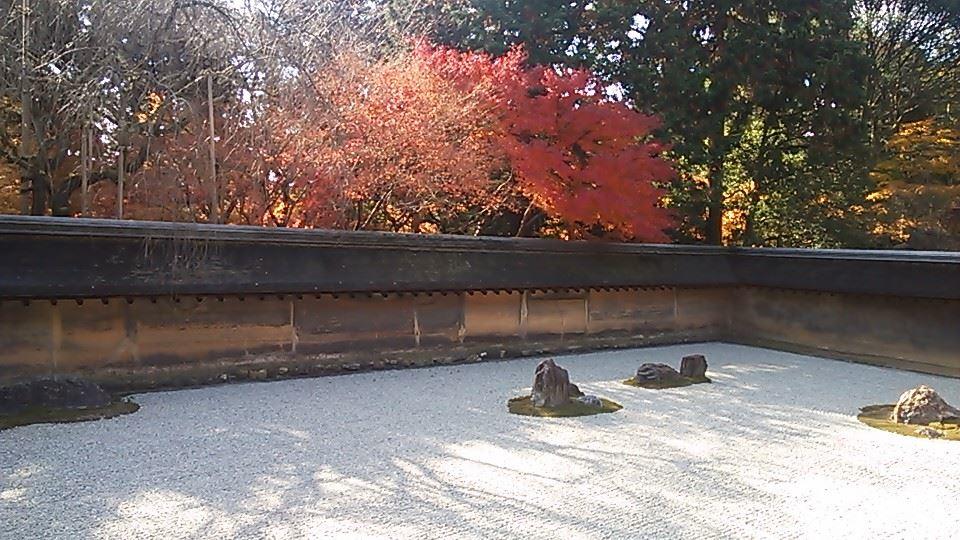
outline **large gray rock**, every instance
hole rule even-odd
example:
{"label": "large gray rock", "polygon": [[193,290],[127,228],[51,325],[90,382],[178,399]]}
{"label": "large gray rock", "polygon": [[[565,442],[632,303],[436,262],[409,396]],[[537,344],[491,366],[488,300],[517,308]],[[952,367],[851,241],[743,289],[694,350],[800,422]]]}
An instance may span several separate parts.
{"label": "large gray rock", "polygon": [[680,368],[680,375],[695,380],[702,380],[706,379],[707,362],[704,355],[696,354],[698,355],[690,355],[682,358]]}
{"label": "large gray rock", "polygon": [[105,392],[96,384],[89,381],[67,377],[53,377],[28,380],[0,387],[0,414],[14,414],[30,408],[63,409],[81,409],[103,407],[109,405],[112,401],[111,396]]}
{"label": "large gray rock", "polygon": [[960,410],[947,404],[935,390],[925,385],[921,385],[903,393],[896,404],[891,418],[894,422],[906,424],[928,424],[932,422],[940,422],[946,419],[955,418],[960,418]]}
{"label": "large gray rock", "polygon": [[670,366],[665,364],[655,363],[643,363],[637,370],[635,376],[635,380],[639,382],[653,382],[664,383],[672,381],[676,381],[680,379],[680,373]]}
{"label": "large gray rock", "polygon": [[568,403],[570,399],[576,393],[582,395],[578,388],[570,383],[568,372],[559,366],[550,358],[539,363],[536,369],[532,388],[531,397],[534,406],[541,407],[557,407]]}

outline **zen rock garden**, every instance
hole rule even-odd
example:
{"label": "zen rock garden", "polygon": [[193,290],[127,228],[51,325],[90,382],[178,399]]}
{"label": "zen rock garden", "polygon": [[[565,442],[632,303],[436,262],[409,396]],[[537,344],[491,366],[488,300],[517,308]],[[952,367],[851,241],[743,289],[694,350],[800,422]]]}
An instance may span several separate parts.
{"label": "zen rock garden", "polygon": [[[136,412],[140,406],[126,398],[112,395],[93,382],[71,377],[47,377],[28,380],[0,387],[0,430],[31,424],[76,422],[103,419]],[[932,387],[921,385],[903,392],[895,404],[872,405],[861,408],[857,419],[868,426],[898,434],[931,439],[960,440],[960,409],[949,404]],[[530,394],[508,400],[508,412],[520,415],[546,417],[573,417],[615,412],[623,408],[620,404],[602,397],[586,394],[570,379],[569,373],[552,359],[545,359],[536,366]],[[708,364],[704,355],[696,354],[682,357],[679,371],[664,363],[642,363],[632,377],[621,382],[626,385],[655,390],[687,387],[695,384],[712,382],[706,374]]]}
{"label": "zen rock garden", "polygon": [[[640,538],[832,538],[943,537],[956,503],[956,482],[948,473],[960,447],[950,440],[950,418],[960,401],[960,380],[729,344],[709,343],[480,363],[149,392],[132,396],[142,410],[102,421],[22,426],[0,431],[0,532],[1,538],[279,538],[376,536],[386,538],[512,538],[530,531],[550,531],[553,537]],[[80,380],[46,378],[0,391],[5,414],[27,401],[79,408],[88,416],[116,398],[107,382],[101,389]],[[703,353],[711,383],[668,389],[640,388],[621,384],[644,363],[665,363],[681,373],[683,355]],[[895,409],[907,436],[880,431],[855,420],[861,406],[872,403],[888,403],[879,420],[887,422]],[[358,407],[330,406],[354,402],[357,396],[379,396]],[[945,436],[923,439],[913,431],[929,428]],[[917,389],[898,402],[900,394],[923,383],[937,390]],[[923,512],[894,512],[898,508],[923,508]],[[850,525],[850,515],[869,518]]]}
{"label": "zen rock garden", "polygon": [[862,408],[858,419],[869,426],[899,434],[928,438],[955,440],[960,440],[960,409],[950,405],[931,387],[924,385],[903,392],[895,405],[873,405]]}

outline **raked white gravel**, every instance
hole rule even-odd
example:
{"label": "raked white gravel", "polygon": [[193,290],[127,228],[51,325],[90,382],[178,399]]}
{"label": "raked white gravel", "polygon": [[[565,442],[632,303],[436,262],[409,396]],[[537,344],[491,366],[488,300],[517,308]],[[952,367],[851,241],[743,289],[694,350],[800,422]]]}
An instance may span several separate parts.
{"label": "raked white gravel", "polygon": [[[0,432],[0,539],[77,538],[503,538],[528,540],[538,538],[956,538],[960,531],[960,443],[904,437],[868,428],[854,419],[860,405],[894,401],[903,390],[920,383],[930,384],[950,402],[960,405],[960,380],[724,344],[700,344],[557,357],[582,389],[621,402],[623,411],[585,418],[545,419],[508,415],[505,400],[528,389],[537,360],[531,359],[165,392],[135,396],[143,408],[134,415],[94,423],[31,426]],[[682,354],[706,353],[714,384],[656,392],[620,385],[643,360],[678,365]]]}

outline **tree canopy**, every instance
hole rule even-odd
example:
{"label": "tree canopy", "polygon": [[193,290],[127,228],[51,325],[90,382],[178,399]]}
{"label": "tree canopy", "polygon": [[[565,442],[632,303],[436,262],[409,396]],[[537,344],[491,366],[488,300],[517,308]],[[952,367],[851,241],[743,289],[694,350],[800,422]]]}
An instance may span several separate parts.
{"label": "tree canopy", "polygon": [[955,138],[960,97],[960,5],[948,0],[577,1],[451,0],[296,0],[117,0],[8,0],[0,33],[1,120],[0,211],[291,226],[785,246],[914,246],[922,237],[951,246],[953,208],[960,208]]}

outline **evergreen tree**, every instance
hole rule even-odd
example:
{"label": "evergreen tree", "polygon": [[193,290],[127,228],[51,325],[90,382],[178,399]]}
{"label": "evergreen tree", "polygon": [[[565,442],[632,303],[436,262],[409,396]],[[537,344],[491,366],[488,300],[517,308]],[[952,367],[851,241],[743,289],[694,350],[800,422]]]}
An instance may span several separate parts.
{"label": "evergreen tree", "polygon": [[[394,20],[411,20],[411,13],[430,22],[430,38],[437,43],[468,50],[484,51],[497,56],[503,55],[515,45],[523,45],[530,65],[564,65],[575,67],[590,59],[589,55],[578,54],[577,45],[582,42],[579,37],[584,24],[589,24],[593,2],[585,1],[557,2],[553,0],[440,0],[434,1],[414,0],[389,0],[387,10]],[[407,26],[423,28],[423,24],[408,24]]]}
{"label": "evergreen tree", "polygon": [[[659,0],[632,3],[617,2],[597,3],[597,26],[592,38],[608,50],[597,58],[604,73],[621,84],[628,98],[661,114],[678,160],[687,174],[687,182],[676,189],[675,203],[684,206],[689,235],[716,244],[724,240],[724,215],[741,220],[741,226],[727,231],[726,240],[754,244],[834,244],[852,233],[839,225],[868,192],[862,153],[863,137],[856,114],[863,99],[862,84],[867,67],[856,43],[849,39],[853,23],[849,0],[802,1],[796,0],[674,2]],[[799,216],[807,229],[800,235],[787,235],[783,229],[797,226]],[[739,198],[741,208],[729,207]]]}

